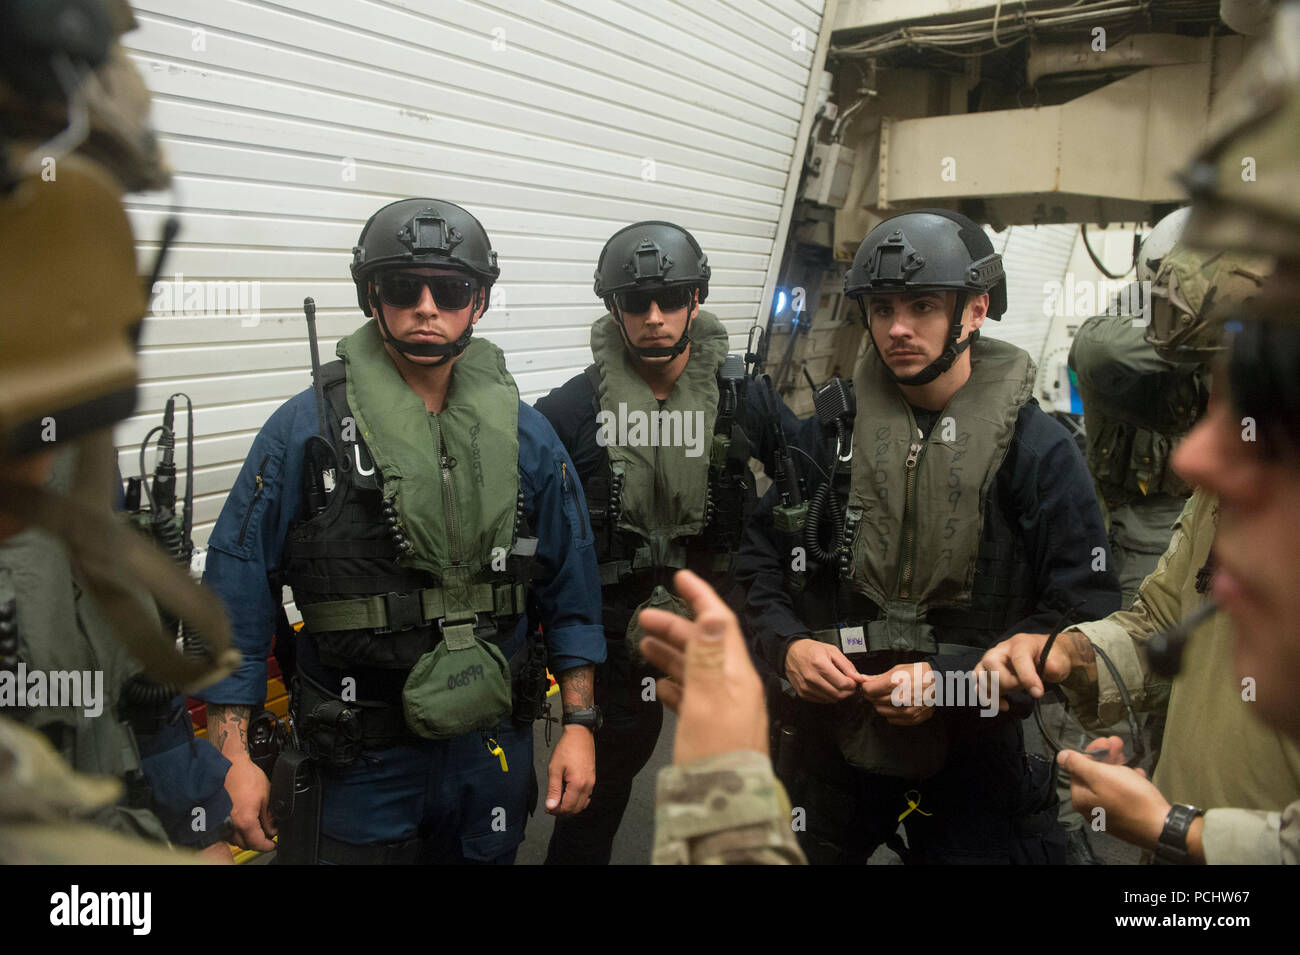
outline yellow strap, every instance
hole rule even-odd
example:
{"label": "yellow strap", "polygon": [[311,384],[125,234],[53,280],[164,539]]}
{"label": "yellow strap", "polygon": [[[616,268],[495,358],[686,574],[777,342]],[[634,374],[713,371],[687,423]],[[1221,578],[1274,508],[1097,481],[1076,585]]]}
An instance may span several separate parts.
{"label": "yellow strap", "polygon": [[906,797],[908,804],[908,808],[897,817],[900,822],[913,811],[917,811],[926,816],[932,816],[933,814],[919,808],[919,804],[921,796],[918,790],[911,790],[906,793]]}
{"label": "yellow strap", "polygon": [[494,738],[489,738],[486,742],[490,754],[495,756],[499,759],[503,773],[508,773],[508,766],[505,754],[499,743]]}

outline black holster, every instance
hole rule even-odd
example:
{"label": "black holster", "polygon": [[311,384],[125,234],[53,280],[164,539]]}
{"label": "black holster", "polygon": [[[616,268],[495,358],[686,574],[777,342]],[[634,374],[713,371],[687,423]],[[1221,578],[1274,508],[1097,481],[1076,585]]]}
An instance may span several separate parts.
{"label": "black holster", "polygon": [[270,809],[279,831],[277,846],[276,863],[284,865],[315,865],[318,860],[322,800],[319,772],[315,763],[305,751],[295,748],[286,748],[280,754],[273,767],[270,792]]}
{"label": "black holster", "polygon": [[512,716],[515,721],[524,724],[529,724],[549,714],[549,705],[547,697],[549,686],[546,663],[546,653],[543,641],[539,633],[533,631],[528,634],[523,662],[513,680],[512,694],[513,698]]}
{"label": "black holster", "polygon": [[808,741],[798,718],[797,702],[783,691],[781,683],[774,676],[764,681],[770,720],[770,743],[774,772],[790,793],[799,789],[805,774],[807,761],[805,749]]}

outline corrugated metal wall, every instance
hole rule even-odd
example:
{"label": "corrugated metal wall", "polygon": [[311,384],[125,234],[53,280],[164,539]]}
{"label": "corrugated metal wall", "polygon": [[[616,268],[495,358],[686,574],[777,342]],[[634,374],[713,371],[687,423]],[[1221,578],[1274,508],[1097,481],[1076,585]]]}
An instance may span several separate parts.
{"label": "corrugated metal wall", "polygon": [[819,29],[823,0],[591,0],[581,3],[505,0],[277,0],[276,4],[210,0],[133,0],[141,27],[125,40],[155,97],[154,119],[176,172],[175,194],[134,197],[129,206],[145,264],[171,203],[180,206],[183,229],[154,300],[170,312],[147,319],[143,336],[143,385],[139,413],[117,432],[123,472],[136,473],[136,448],[172,391],[188,391],[196,404],[196,543],[203,544],[257,430],[280,402],[311,384],[301,300],[311,294],[318,301],[323,361],[332,358],[334,342],[362,323],[347,270],[351,248],[368,214],[393,199],[423,194],[457,201],[480,217],[500,254],[503,273],[490,310],[475,330],[503,347],[524,399],[530,402],[589,363],[588,326],[603,310],[591,295],[591,277],[598,251],[611,232],[638,218],[668,218],[695,232],[715,267],[708,306],[726,321],[738,348],[754,319],[769,263]]}
{"label": "corrugated metal wall", "polygon": [[[1003,257],[1008,279],[1008,310],[1001,322],[991,323],[985,329],[989,336],[1010,342],[1026,350],[1036,363],[1041,361],[1053,323],[1051,309],[1070,311],[1076,302],[1053,301],[1045,286],[1053,281],[1070,290],[1089,282],[1098,289],[1097,312],[1101,311],[1105,303],[1104,286],[1112,286],[1088,259],[1081,243],[1079,226],[1074,224],[1031,226],[1012,226],[1000,233],[988,232],[995,248]],[[1113,272],[1129,268],[1132,261],[1132,227],[1117,226],[1104,230],[1094,227],[1088,234],[1094,250]],[[1095,313],[1079,316],[1077,324]]]}
{"label": "corrugated metal wall", "polygon": [[1044,225],[1040,226],[1011,226],[1001,234],[990,233],[995,248],[1003,256],[1008,285],[1008,310],[1000,322],[990,322],[984,331],[991,337],[1007,341],[1026,350],[1035,362],[1039,361],[1051,322],[1044,309],[1044,283],[1063,280],[1079,231],[1078,225]]}

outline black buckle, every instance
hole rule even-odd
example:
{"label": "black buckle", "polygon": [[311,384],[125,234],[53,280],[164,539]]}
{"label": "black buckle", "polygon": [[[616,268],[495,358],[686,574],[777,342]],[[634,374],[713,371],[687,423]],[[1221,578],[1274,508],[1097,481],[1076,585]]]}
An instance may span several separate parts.
{"label": "black buckle", "polygon": [[438,618],[436,624],[439,634],[444,635],[447,628],[455,626],[470,625],[475,636],[482,637],[496,633],[497,629],[494,614],[482,614],[475,612],[472,621],[468,620],[455,624],[448,624],[445,618]]}
{"label": "black buckle", "polygon": [[425,623],[419,592],[402,594],[390,592],[384,595],[384,600],[387,617],[387,626],[375,630],[379,633],[388,633],[406,631],[420,626]]}

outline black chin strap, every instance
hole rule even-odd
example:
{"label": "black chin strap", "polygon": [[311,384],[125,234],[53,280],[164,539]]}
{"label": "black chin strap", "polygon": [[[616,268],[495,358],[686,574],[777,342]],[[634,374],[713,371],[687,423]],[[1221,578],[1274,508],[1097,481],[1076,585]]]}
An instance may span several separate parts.
{"label": "black chin strap", "polygon": [[940,356],[914,375],[903,377],[897,375],[885,363],[885,370],[895,383],[906,385],[925,385],[936,379],[940,375],[949,371],[958,356],[979,338],[979,330],[973,330],[966,340],[960,341],[962,329],[962,319],[968,295],[965,291],[957,292],[956,301],[947,344]]}
{"label": "black chin strap", "polygon": [[390,344],[404,359],[411,361],[410,356],[425,357],[439,357],[440,360],[431,364],[423,364],[419,367],[438,367],[463,353],[471,340],[474,324],[474,315],[471,316],[463,333],[454,342],[438,344],[411,344],[396,339],[391,333],[386,323],[382,303],[377,296],[372,296],[372,303],[385,343]]}
{"label": "black chin strap", "polygon": [[[628,349],[639,358],[651,358],[668,357],[671,361],[684,352],[691,342],[689,335],[690,326],[693,319],[688,318],[685,328],[676,343],[670,346],[664,346],[642,347],[634,345],[627,334],[622,315],[616,300],[611,297],[610,304],[611,312],[622,334]],[[695,308],[695,302],[693,298],[688,308]]]}

